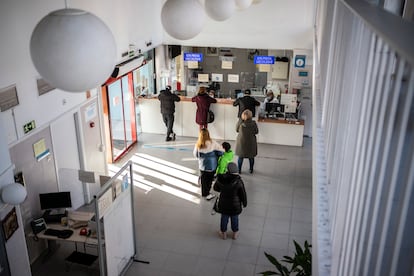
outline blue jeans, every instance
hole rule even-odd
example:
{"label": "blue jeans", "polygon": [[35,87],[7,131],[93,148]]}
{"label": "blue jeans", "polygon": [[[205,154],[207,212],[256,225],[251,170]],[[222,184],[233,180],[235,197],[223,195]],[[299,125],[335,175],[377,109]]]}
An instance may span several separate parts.
{"label": "blue jeans", "polygon": [[[238,160],[238,167],[240,173],[242,168],[244,158],[239,157]],[[253,171],[254,163],[254,158],[248,158],[249,160],[249,167],[250,171]]]}
{"label": "blue jeans", "polygon": [[238,215],[231,216],[223,214],[221,216],[221,221],[220,228],[221,232],[226,232],[229,219],[231,219],[231,228],[233,232],[238,232],[239,230],[239,220]]}

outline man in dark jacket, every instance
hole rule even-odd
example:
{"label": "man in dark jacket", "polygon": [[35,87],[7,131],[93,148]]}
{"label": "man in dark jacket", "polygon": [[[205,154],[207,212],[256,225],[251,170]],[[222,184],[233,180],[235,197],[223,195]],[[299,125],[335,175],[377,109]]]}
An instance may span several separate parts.
{"label": "man in dark jacket", "polygon": [[167,128],[167,132],[166,141],[171,141],[171,140],[175,141],[176,135],[173,131],[174,118],[175,108],[175,102],[179,102],[181,98],[171,92],[171,86],[168,85],[164,91],[163,89],[158,97],[160,101],[160,107],[163,120]]}
{"label": "man in dark jacket", "polygon": [[231,228],[233,232],[232,237],[233,239],[237,239],[239,232],[239,222],[238,215],[242,212],[242,208],[247,206],[247,199],[245,187],[240,175],[237,174],[238,168],[236,164],[230,161],[227,166],[227,173],[218,175],[215,183],[213,187],[214,190],[220,193],[218,204],[218,209],[221,214],[220,229],[219,234],[222,239],[227,239],[227,227],[229,219],[231,220]]}
{"label": "man in dark jacket", "polygon": [[249,95],[251,95],[251,91],[248,89],[247,88],[244,92],[244,96],[235,100],[233,103],[233,106],[239,106],[238,117],[240,118],[243,111],[247,109],[249,109],[252,113],[253,117],[255,117],[256,107],[256,106],[260,106],[260,102],[258,101],[254,98]]}

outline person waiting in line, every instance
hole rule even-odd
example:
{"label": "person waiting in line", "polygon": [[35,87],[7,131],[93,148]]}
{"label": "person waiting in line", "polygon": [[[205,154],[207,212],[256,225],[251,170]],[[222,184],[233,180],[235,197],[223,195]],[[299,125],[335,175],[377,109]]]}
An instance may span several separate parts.
{"label": "person waiting in line", "polygon": [[223,174],[227,171],[227,164],[233,161],[234,156],[234,152],[231,149],[231,145],[227,142],[223,142],[222,145],[224,151],[223,155],[220,156],[218,160],[218,165],[216,171],[216,175]]}
{"label": "person waiting in line", "polygon": [[218,157],[223,154],[223,149],[221,145],[215,141],[210,138],[209,132],[205,127],[199,131],[199,135],[198,140],[194,147],[193,154],[198,160],[200,173],[199,182],[201,185],[201,196],[207,200],[210,200],[216,196],[210,192],[212,184],[217,167],[218,161]]}
{"label": "person waiting in line", "polygon": [[243,111],[247,109],[251,111],[252,112],[252,116],[255,117],[256,110],[256,106],[260,106],[260,102],[255,99],[256,98],[249,96],[251,95],[251,91],[248,89],[247,88],[244,92],[244,96],[235,100],[233,103],[233,106],[238,106],[239,108],[238,114],[238,118],[241,118],[241,115]]}
{"label": "person waiting in line", "polygon": [[249,158],[249,169],[250,173],[253,173],[254,167],[254,158],[257,154],[257,141],[256,136],[258,133],[258,128],[256,122],[252,118],[252,112],[247,109],[241,114],[241,120],[238,121],[236,125],[236,131],[238,134],[236,140],[236,145],[235,152],[238,157],[238,172],[241,173],[244,158]]}
{"label": "person waiting in line", "polygon": [[196,115],[196,122],[199,126],[200,129],[207,128],[208,122],[208,114],[210,107],[211,103],[216,103],[217,101],[216,99],[211,97],[207,94],[206,87],[200,87],[199,90],[198,94],[192,98],[192,102],[196,102],[197,106]]}
{"label": "person waiting in line", "polygon": [[[260,112],[261,114],[265,114],[266,107],[266,103],[279,103],[279,102],[278,98],[275,98],[272,90],[269,90],[266,94],[266,98],[264,100],[263,105],[262,103]],[[281,96],[279,95],[278,95],[279,97]]]}
{"label": "person waiting in line", "polygon": [[173,131],[174,120],[175,106],[175,102],[179,102],[181,98],[171,92],[171,86],[168,85],[165,90],[160,91],[158,98],[160,101],[160,108],[163,120],[165,125],[167,129],[166,141],[176,140],[176,135]]}
{"label": "person waiting in line", "polygon": [[236,174],[238,169],[236,163],[230,162],[227,166],[227,173],[218,175],[217,180],[214,185],[213,189],[220,193],[218,204],[218,210],[221,214],[219,236],[223,239],[227,239],[227,229],[229,218],[231,222],[232,239],[237,239],[239,232],[239,216],[241,213],[243,208],[247,207],[247,197],[245,187],[240,175]]}

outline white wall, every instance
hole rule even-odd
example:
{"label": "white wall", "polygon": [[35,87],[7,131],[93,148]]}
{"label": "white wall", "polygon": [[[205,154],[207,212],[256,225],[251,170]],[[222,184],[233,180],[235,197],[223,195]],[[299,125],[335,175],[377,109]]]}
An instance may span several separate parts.
{"label": "white wall", "polygon": [[[38,129],[51,123],[60,115],[78,106],[86,101],[85,93],[72,93],[56,90],[42,96],[38,96],[36,80],[39,76],[30,58],[29,45],[31,34],[36,24],[51,11],[64,8],[64,1],[46,0],[39,1],[21,0],[1,0],[0,5],[0,89],[12,85],[16,85],[20,104],[12,110],[8,110],[0,113],[0,186],[13,182],[13,169],[9,170],[6,178],[3,171],[11,165],[8,148],[24,138],[23,125],[34,119]],[[145,52],[149,47],[145,46],[145,41],[152,41],[152,47],[161,43],[162,34],[161,27],[154,15],[160,11],[161,2],[149,0],[134,1],[130,0],[111,1],[107,0],[92,0],[88,1],[75,0],[68,1],[69,7],[84,9],[97,15],[107,24],[114,34],[117,46],[118,60],[122,61],[121,54],[128,49],[129,44],[135,44]],[[30,275],[30,271],[23,230],[21,226],[14,236],[7,243],[7,251],[11,270],[13,275]],[[18,211],[19,219],[21,224],[20,210]],[[96,95],[96,90],[91,93]],[[72,160],[72,156],[66,156]],[[141,5],[145,9],[140,9]]]}
{"label": "white wall", "polygon": [[257,4],[252,4],[248,9],[241,11],[236,11],[233,16],[225,21],[218,22],[206,17],[206,24],[201,33],[194,38],[184,41],[177,40],[164,33],[164,43],[169,44],[180,44],[188,46],[207,46],[248,48],[271,49],[293,49],[297,48],[312,49],[313,29],[313,12],[314,0],[262,0]]}

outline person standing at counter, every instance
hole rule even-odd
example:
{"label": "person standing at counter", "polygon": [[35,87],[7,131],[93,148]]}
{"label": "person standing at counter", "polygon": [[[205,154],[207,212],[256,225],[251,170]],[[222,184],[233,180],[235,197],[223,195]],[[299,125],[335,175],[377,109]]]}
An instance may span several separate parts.
{"label": "person standing at counter", "polygon": [[241,120],[238,121],[236,127],[236,131],[238,134],[236,140],[236,145],[235,152],[238,157],[238,165],[239,175],[241,172],[244,158],[248,158],[250,167],[249,168],[250,173],[253,173],[254,165],[254,158],[257,154],[257,143],[256,134],[258,134],[258,128],[256,122],[252,118],[252,112],[247,109],[241,114]]}
{"label": "person standing at counter", "polygon": [[201,192],[203,199],[210,200],[216,196],[210,192],[210,191],[218,163],[218,157],[223,154],[223,149],[221,145],[215,141],[210,138],[209,132],[205,127],[199,131],[199,135],[198,140],[194,147],[193,154],[198,160],[200,173],[199,182],[201,185]]}
{"label": "person standing at counter", "polygon": [[261,107],[261,114],[263,114],[263,116],[266,112],[266,104],[269,103],[279,103],[280,94],[279,96],[278,94],[278,98],[275,98],[272,90],[269,90],[266,94],[266,98],[265,98],[263,103]]}
{"label": "person standing at counter", "polygon": [[200,129],[207,129],[208,121],[208,113],[210,108],[210,104],[212,103],[216,103],[217,101],[216,99],[211,97],[207,94],[206,87],[200,87],[199,90],[198,94],[192,98],[192,102],[196,102],[197,106],[196,115],[196,123],[199,125]]}
{"label": "person standing at counter", "polygon": [[251,95],[251,91],[248,89],[247,88],[244,92],[244,96],[235,100],[233,103],[233,106],[239,106],[238,117],[241,118],[241,114],[247,109],[251,111],[252,113],[252,117],[255,117],[256,110],[256,106],[260,106],[260,102],[258,101],[254,98],[249,95]]}
{"label": "person standing at counter", "polygon": [[163,120],[167,129],[167,133],[166,140],[167,141],[175,140],[176,136],[176,135],[173,131],[174,120],[175,106],[175,102],[179,102],[181,98],[171,92],[171,86],[168,85],[164,91],[163,89],[158,97],[160,101],[160,107]]}

